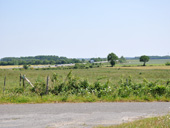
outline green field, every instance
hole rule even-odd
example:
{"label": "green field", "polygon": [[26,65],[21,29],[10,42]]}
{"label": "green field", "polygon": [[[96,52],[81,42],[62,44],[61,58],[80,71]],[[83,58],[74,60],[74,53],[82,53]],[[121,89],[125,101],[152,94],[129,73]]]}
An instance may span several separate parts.
{"label": "green field", "polygon": [[[152,81],[159,80],[163,82],[168,80],[169,78],[170,80],[170,66],[158,66],[154,67],[112,67],[114,68],[108,67],[99,68],[83,69],[76,69],[72,70],[72,74],[80,79],[87,79],[90,83],[97,81],[105,82],[108,80],[110,80],[110,82],[115,84],[118,83],[121,78],[128,78],[128,76],[131,76],[133,81],[135,82],[139,82],[143,81],[144,78],[150,81]],[[62,79],[66,79],[65,78],[70,71],[70,69],[67,69],[63,70],[0,70],[0,87],[2,90],[3,84],[3,80],[5,76],[7,77],[6,86],[8,88],[17,87],[19,84],[19,79],[20,73],[23,74],[25,74],[29,80],[33,83],[38,79],[46,80],[47,75],[48,75],[52,76],[55,72],[56,73],[61,77],[58,78]]]}
{"label": "green field", "polygon": [[[150,59],[149,62],[146,63],[146,65],[151,65],[149,66],[154,65],[152,66],[159,65],[165,65],[166,62],[170,62],[170,59]],[[140,61],[136,59],[131,59],[133,60],[127,60],[127,62],[122,64],[118,64],[122,66],[126,65],[127,66],[128,65],[133,66],[138,65],[142,65],[143,63],[144,62],[140,62]]]}
{"label": "green field", "polygon": [[[28,69],[30,70],[18,69],[11,70],[1,69],[0,72],[0,87],[1,103],[22,103],[29,102],[33,103],[42,102],[57,102],[66,101],[70,102],[99,101],[170,101],[169,93],[170,89],[169,82],[170,84],[170,66],[138,66],[122,67],[117,65],[116,67],[106,67],[82,69],[69,69],[55,70],[50,69],[46,70],[42,69]],[[19,86],[19,82],[20,74],[24,75],[36,86],[34,89],[26,82],[26,88]],[[50,87],[50,95],[44,95],[46,81],[48,74],[51,79],[49,83]],[[6,75],[6,82],[5,91],[3,95],[3,91],[4,78]],[[57,77],[55,82],[53,83],[54,75]],[[72,74],[68,77],[68,74],[72,70]],[[139,90],[140,94],[138,96],[137,94]],[[63,89],[59,89],[60,85]],[[134,89],[137,87],[138,91]],[[110,89],[112,91],[107,91]]]}
{"label": "green field", "polygon": [[[123,64],[118,64],[114,67],[110,67],[109,63],[102,64],[98,68],[94,67],[93,68],[77,69],[69,69],[72,67],[35,69],[31,68],[27,70],[21,69],[4,69],[1,66],[0,73],[0,103],[31,103],[54,102],[84,102],[107,101],[165,101],[170,101],[170,66],[165,66],[165,63],[170,60],[160,59],[162,60],[150,60],[147,64],[147,66],[140,66],[143,64],[137,60],[129,60]],[[25,75],[31,82],[35,86],[33,89],[26,81],[25,88],[22,84],[20,87],[20,74]],[[50,76],[48,92],[50,93],[46,95],[46,84],[47,76]],[[4,89],[4,79],[6,75],[6,79],[5,92]]]}

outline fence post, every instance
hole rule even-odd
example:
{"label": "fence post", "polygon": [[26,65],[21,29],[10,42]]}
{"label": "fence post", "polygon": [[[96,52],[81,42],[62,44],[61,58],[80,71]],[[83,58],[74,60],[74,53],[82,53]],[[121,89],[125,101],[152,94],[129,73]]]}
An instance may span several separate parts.
{"label": "fence post", "polygon": [[23,75],[23,86],[25,89],[25,75]]}
{"label": "fence post", "polygon": [[48,92],[49,82],[49,76],[47,76],[47,80],[46,89],[46,94],[50,93]]}
{"label": "fence post", "polygon": [[4,82],[3,94],[4,96],[5,90],[6,80],[6,76],[5,75]]}
{"label": "fence post", "polygon": [[21,86],[21,81],[22,77],[20,73],[20,79],[19,83],[20,81],[19,85]]}

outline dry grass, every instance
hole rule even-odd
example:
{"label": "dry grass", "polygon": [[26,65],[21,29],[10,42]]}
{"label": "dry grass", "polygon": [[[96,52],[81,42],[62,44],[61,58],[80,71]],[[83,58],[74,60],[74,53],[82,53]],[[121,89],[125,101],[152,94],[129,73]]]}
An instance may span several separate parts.
{"label": "dry grass", "polygon": [[[18,68],[22,68],[24,66],[22,65],[9,65],[5,66],[0,66],[0,69],[9,69]],[[50,66],[48,65],[31,65],[32,69],[33,68],[37,66],[41,67],[42,66]]]}
{"label": "dry grass", "polygon": [[18,68],[19,67],[20,68],[24,66],[20,65],[8,65],[6,66],[0,66],[0,69],[7,69]]}

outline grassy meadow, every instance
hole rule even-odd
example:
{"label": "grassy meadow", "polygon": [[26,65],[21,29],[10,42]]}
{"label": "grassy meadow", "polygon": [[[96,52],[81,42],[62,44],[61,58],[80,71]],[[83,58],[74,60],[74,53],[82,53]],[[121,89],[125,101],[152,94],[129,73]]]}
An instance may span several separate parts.
{"label": "grassy meadow", "polygon": [[2,89],[4,80],[3,80],[6,75],[7,78],[6,83],[6,87],[9,88],[11,88],[19,86],[19,78],[20,74],[25,74],[28,79],[33,83],[38,79],[46,80],[47,75],[48,75],[52,76],[55,72],[56,73],[58,74],[60,79],[65,79],[65,78],[70,71],[72,71],[72,74],[76,77],[80,79],[86,79],[91,83],[98,81],[102,82],[103,83],[107,81],[108,80],[110,80],[110,82],[115,84],[119,82],[121,78],[128,78],[128,76],[131,76],[134,82],[139,82],[143,81],[144,78],[150,81],[160,80],[161,81],[168,81],[166,80],[170,79],[170,66],[151,66],[142,67],[144,66],[141,67],[104,67],[100,68],[80,69],[76,69],[72,70],[68,69],[60,70],[11,70],[1,69],[0,72],[0,84],[1,84],[0,88]]}
{"label": "grassy meadow", "polygon": [[[162,65],[161,66],[165,65],[166,62],[170,62],[170,59],[150,59],[149,62],[146,63],[146,65],[151,66],[157,66],[160,65],[158,66]],[[138,62],[140,61],[136,59],[131,59],[133,60],[127,60],[127,62],[119,65],[124,66],[129,66],[127,65],[132,66],[142,65],[142,62]]]}
{"label": "grassy meadow", "polygon": [[[78,69],[67,69],[67,68],[60,70],[48,69],[30,69],[26,70],[22,69],[0,69],[0,103],[31,103],[54,102],[84,102],[107,101],[170,101],[170,95],[169,97],[170,89],[170,66],[165,66],[162,64],[168,60],[154,60],[155,65],[139,66],[133,66],[135,65],[127,66],[123,66],[119,64],[114,67],[109,67],[108,65],[104,65],[98,68]],[[35,86],[33,89],[26,81],[26,87],[20,86],[19,85],[20,74],[25,75]],[[46,80],[48,75],[50,76],[49,89],[49,94],[45,95],[46,84]],[[3,94],[4,82],[4,78],[6,75],[6,84],[4,93]]]}

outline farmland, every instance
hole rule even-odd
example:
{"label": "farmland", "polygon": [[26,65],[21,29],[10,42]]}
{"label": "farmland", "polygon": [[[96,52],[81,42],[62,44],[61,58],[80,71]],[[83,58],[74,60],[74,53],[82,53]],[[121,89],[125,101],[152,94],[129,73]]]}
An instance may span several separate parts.
{"label": "farmland", "polygon": [[[1,103],[23,103],[51,102],[83,102],[106,101],[169,101],[170,99],[169,95],[170,83],[170,66],[164,66],[163,63],[168,61],[166,60],[162,61],[158,60],[153,60],[157,63],[151,65],[143,66],[130,65],[128,66],[117,65],[114,67],[110,67],[106,64],[101,66],[97,68],[79,69],[71,69],[67,68],[59,69],[52,68],[44,69],[34,69],[32,68],[27,70],[21,69],[10,69],[12,70],[4,69],[0,69],[0,90],[3,90],[4,80],[5,75],[6,79],[5,91],[0,92],[1,99]],[[26,82],[25,88],[19,83],[20,74],[24,75],[36,86],[33,88]],[[50,76],[49,85],[49,94],[45,95],[46,82],[47,76]]]}
{"label": "farmland", "polygon": [[[131,76],[134,81],[137,82],[141,82],[145,78],[150,81],[159,80],[165,81],[169,79],[170,79],[170,66],[148,66],[146,67],[112,67],[114,68],[108,67],[99,68],[85,69],[76,69],[72,70],[72,74],[77,77],[81,79],[88,79],[90,83],[91,82],[94,82],[98,80],[102,82],[104,82],[108,80],[108,79],[113,83],[117,83],[120,79],[122,77],[126,78],[129,76]],[[64,79],[67,75],[69,73],[70,69],[67,69],[63,70],[0,70],[0,79],[1,85],[3,85],[3,81],[5,74],[7,77],[7,81],[6,86],[9,88],[15,87],[19,85],[19,77],[20,73],[23,74],[25,74],[33,83],[38,79],[43,79],[45,80],[47,76],[48,75],[52,76],[55,72],[56,73],[61,77],[59,78]]]}
{"label": "farmland", "polygon": [[[170,62],[170,59],[150,59],[152,60],[148,60],[150,61],[146,63],[147,65],[152,66],[161,65],[165,65],[166,62]],[[133,60],[127,60],[127,63],[121,64],[120,65],[122,66],[126,65],[127,67],[127,65],[131,66],[140,65],[143,63],[138,61],[140,60],[136,59],[131,59]]]}

